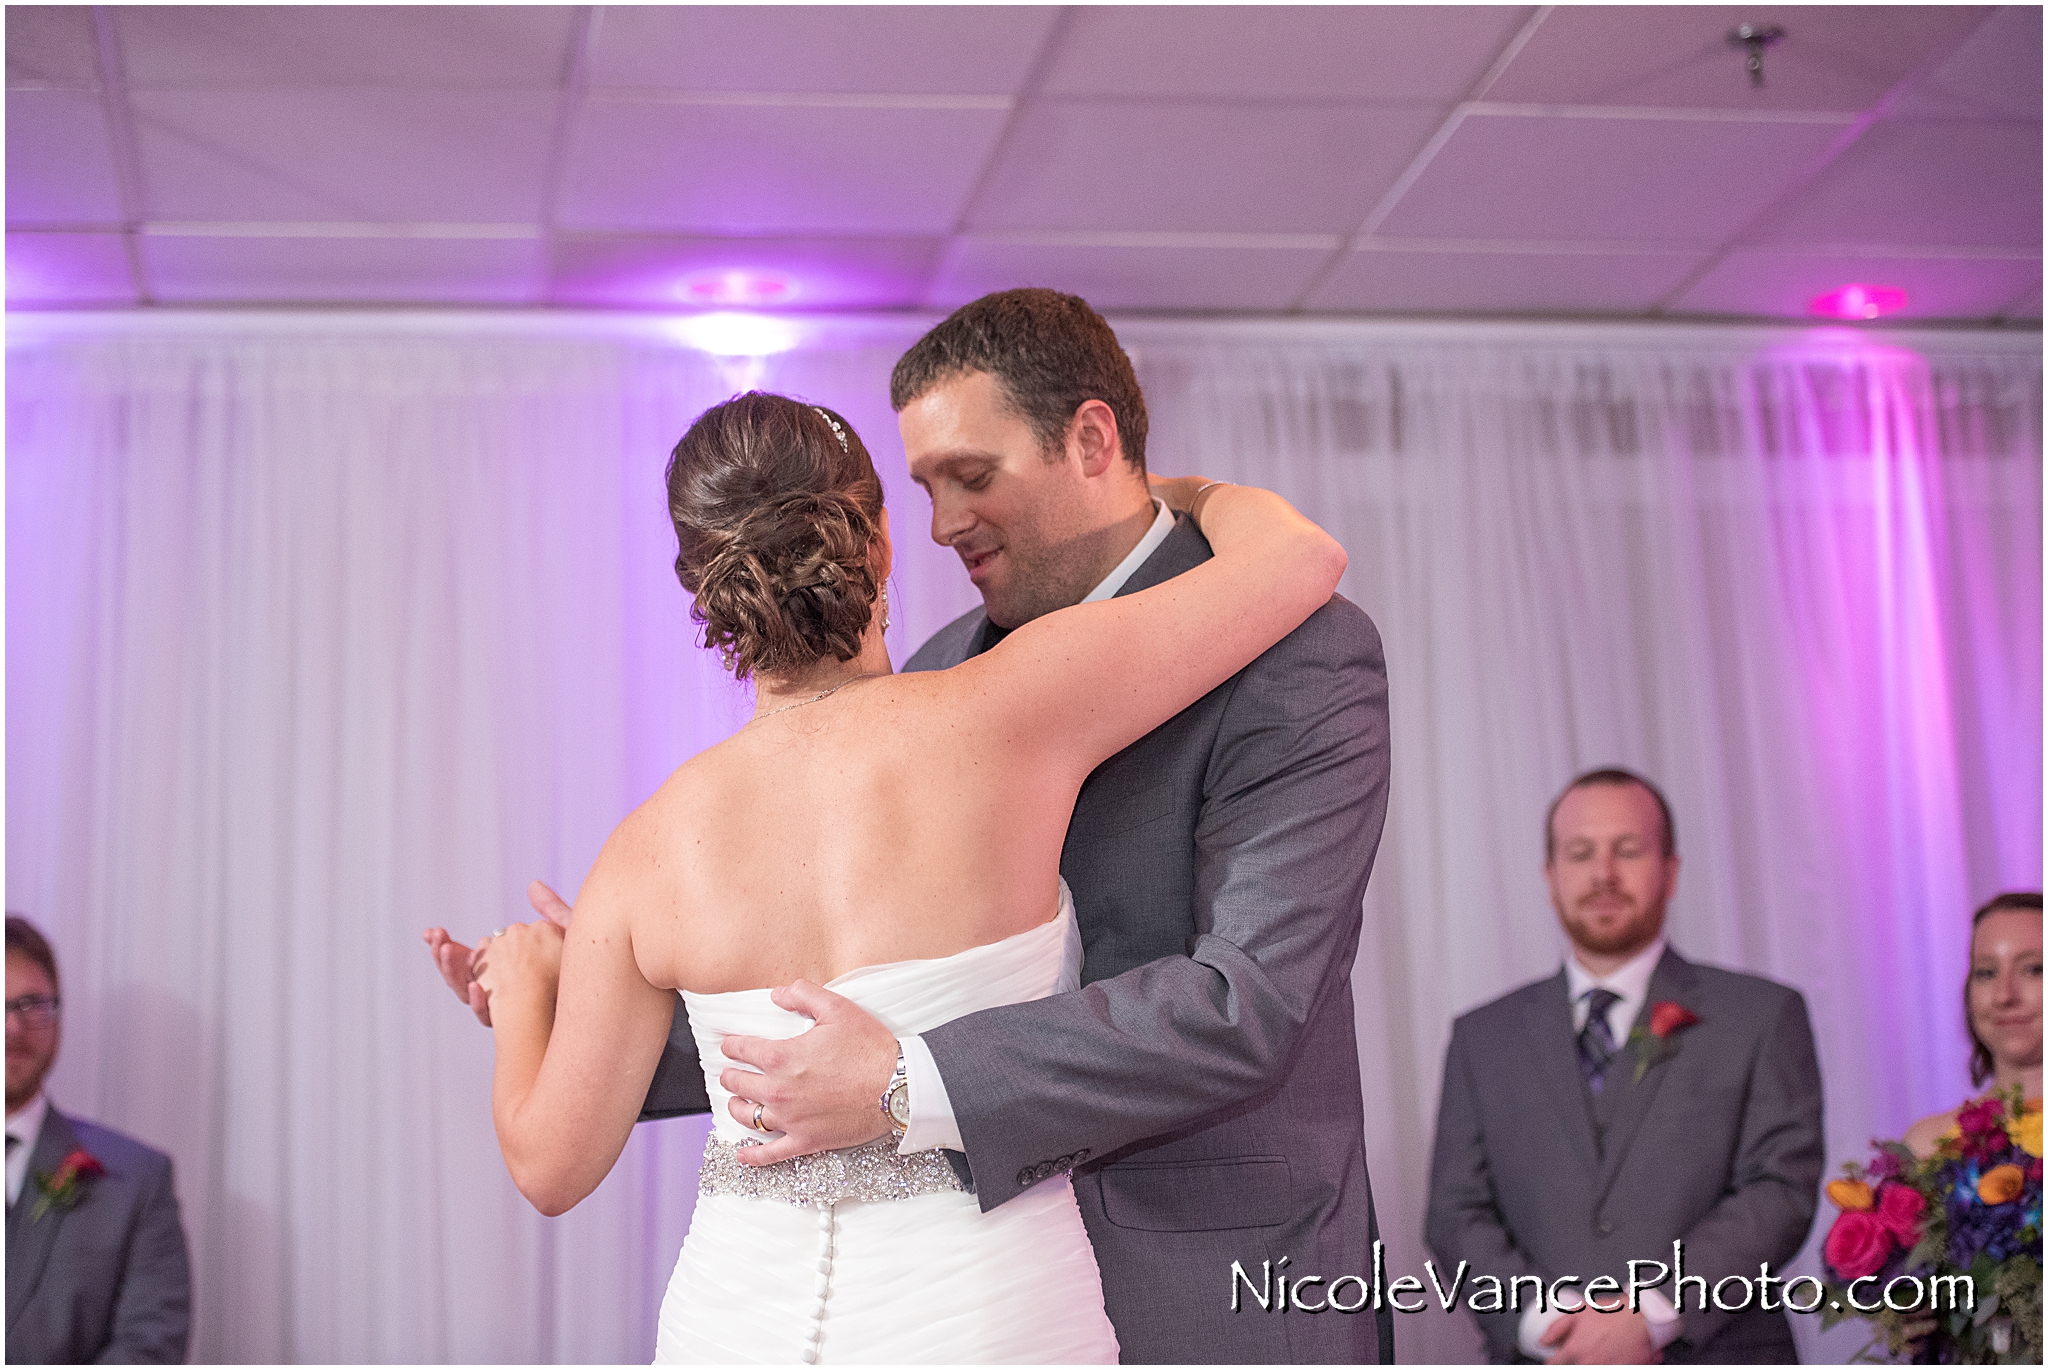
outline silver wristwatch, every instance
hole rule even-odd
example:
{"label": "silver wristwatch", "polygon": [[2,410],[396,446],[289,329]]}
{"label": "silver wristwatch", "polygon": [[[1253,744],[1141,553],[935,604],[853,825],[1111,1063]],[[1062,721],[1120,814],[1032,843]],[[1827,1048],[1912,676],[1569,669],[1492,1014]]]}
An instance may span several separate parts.
{"label": "silver wristwatch", "polygon": [[906,1062],[900,1045],[894,1072],[879,1101],[880,1110],[888,1120],[896,1138],[905,1136],[910,1118]]}

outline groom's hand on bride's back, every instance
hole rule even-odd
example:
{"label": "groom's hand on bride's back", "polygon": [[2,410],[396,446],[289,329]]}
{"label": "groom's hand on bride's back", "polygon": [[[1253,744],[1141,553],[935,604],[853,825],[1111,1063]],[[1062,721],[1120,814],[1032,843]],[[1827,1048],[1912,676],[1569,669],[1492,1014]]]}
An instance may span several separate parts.
{"label": "groom's hand on bride's back", "polygon": [[761,1106],[761,1130],[782,1133],[761,1145],[740,1148],[738,1156],[745,1164],[768,1165],[796,1156],[859,1145],[887,1134],[891,1129],[879,1103],[893,1076],[899,1047],[890,1029],[850,1000],[802,979],[770,995],[776,1006],[811,1017],[815,1024],[799,1036],[780,1040],[738,1035],[724,1037],[722,1051],[735,1065],[721,1071],[720,1084],[734,1095],[728,1110],[741,1125],[754,1127],[757,1105]]}
{"label": "groom's hand on bride's back", "polygon": [[[452,938],[442,927],[426,929],[424,938],[442,978],[456,997],[469,1007],[484,1027],[492,1026],[487,996],[475,979],[473,963],[475,949]],[[535,880],[529,884],[526,894],[532,907],[540,917],[567,932],[573,915],[573,908],[543,881]]]}

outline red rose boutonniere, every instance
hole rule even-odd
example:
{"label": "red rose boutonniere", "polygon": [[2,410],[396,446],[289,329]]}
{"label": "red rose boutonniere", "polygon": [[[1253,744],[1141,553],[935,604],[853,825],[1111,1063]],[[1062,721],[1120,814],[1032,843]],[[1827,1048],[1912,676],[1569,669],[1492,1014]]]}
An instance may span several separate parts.
{"label": "red rose boutonniere", "polygon": [[39,1196],[29,1218],[33,1222],[50,1210],[67,1211],[77,1205],[84,1196],[85,1181],[104,1173],[104,1165],[82,1148],[74,1148],[61,1162],[54,1173],[36,1173],[33,1178]]}
{"label": "red rose boutonniere", "polygon": [[1675,1037],[1680,1031],[1701,1021],[1697,1014],[1675,1001],[1658,1001],[1652,1005],[1648,1027],[1638,1027],[1631,1033],[1630,1042],[1636,1047],[1637,1061],[1634,1078],[1638,1084],[1651,1065],[1662,1063],[1676,1055],[1678,1047]]}

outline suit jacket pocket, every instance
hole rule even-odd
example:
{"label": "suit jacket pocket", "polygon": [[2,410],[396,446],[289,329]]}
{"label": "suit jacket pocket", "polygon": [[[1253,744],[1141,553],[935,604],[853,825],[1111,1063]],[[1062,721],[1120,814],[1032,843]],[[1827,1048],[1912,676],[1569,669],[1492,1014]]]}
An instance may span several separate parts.
{"label": "suit jacket pocket", "polygon": [[1177,1163],[1133,1163],[1108,1166],[1097,1172],[1106,1219],[1118,1227],[1147,1231],[1216,1231],[1280,1225],[1292,1215],[1288,1161],[1279,1157],[1244,1157]]}

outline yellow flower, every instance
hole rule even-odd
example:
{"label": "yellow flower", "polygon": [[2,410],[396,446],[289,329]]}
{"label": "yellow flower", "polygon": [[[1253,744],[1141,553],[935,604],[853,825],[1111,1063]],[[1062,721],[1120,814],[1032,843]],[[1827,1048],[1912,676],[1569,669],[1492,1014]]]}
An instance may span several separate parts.
{"label": "yellow flower", "polygon": [[1860,1211],[1872,1209],[1874,1202],[1873,1192],[1867,1184],[1854,1179],[1838,1179],[1828,1183],[1826,1190],[1827,1197],[1839,1208],[1845,1211]]}
{"label": "yellow flower", "polygon": [[2030,1155],[2039,1158],[2043,1153],[2042,1123],[2043,1115],[2036,1100],[2034,1107],[2016,1118],[2008,1119],[2006,1129],[2014,1144]]}
{"label": "yellow flower", "polygon": [[2008,1202],[2019,1196],[2025,1186],[2024,1174],[2018,1166],[2009,1163],[1995,1166],[1981,1176],[1977,1188],[1980,1199],[1987,1205],[1996,1205]]}

